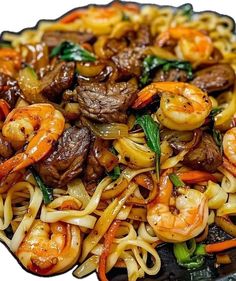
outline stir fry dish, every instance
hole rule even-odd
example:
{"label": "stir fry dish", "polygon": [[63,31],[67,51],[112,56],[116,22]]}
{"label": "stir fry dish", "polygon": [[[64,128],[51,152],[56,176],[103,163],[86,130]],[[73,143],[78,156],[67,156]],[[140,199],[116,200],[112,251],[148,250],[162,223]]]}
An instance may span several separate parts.
{"label": "stir fry dish", "polygon": [[[234,32],[234,23],[231,18],[212,12],[194,13],[192,6],[187,4],[177,8],[114,2],[107,6],[91,6],[74,9],[55,21],[40,21],[35,28],[26,29],[19,33],[3,32],[0,45],[0,240],[6,245],[22,266],[30,272],[41,276],[58,274],[74,268],[73,275],[80,278],[96,271],[101,281],[111,280],[108,273],[116,268],[126,270],[128,280],[133,281],[148,275],[159,276],[163,264],[158,251],[164,247],[171,247],[174,261],[181,268],[186,270],[202,268],[210,256],[214,259],[216,267],[232,261],[226,250],[236,247],[236,227],[234,220],[236,209],[236,39]],[[216,226],[226,233],[228,238],[209,242],[209,228]]]}

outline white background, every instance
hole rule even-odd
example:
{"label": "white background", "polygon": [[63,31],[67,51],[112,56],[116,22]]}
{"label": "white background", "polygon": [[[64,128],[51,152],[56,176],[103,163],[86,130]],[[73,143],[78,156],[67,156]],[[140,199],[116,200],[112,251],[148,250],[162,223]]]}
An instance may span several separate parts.
{"label": "white background", "polygon": [[[1,3],[0,28],[0,33],[4,30],[15,31],[19,31],[26,27],[34,26],[39,19],[53,19],[58,17],[73,8],[91,3],[102,4],[108,3],[110,1],[92,0],[47,0],[49,1],[41,0],[2,0]],[[192,3],[195,11],[208,10],[214,10],[223,14],[227,14],[236,19],[236,8],[233,0],[185,0],[187,1],[181,0],[154,0],[146,1],[145,0],[136,2],[151,3],[178,6],[187,2]],[[0,280],[3,281],[7,280],[28,281],[42,281],[43,278],[34,276],[26,272],[22,269],[4,246],[0,243]],[[62,275],[43,279],[50,281],[76,281],[76,279],[72,276],[71,271]],[[97,277],[94,273],[93,275],[83,279],[83,281],[96,281]]]}

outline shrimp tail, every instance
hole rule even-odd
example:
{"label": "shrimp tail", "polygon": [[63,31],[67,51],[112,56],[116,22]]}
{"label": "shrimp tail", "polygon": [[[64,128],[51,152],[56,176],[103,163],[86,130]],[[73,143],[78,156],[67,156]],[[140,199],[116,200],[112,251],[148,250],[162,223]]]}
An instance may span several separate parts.
{"label": "shrimp tail", "polygon": [[[25,161],[26,155],[24,153],[20,153],[18,154],[17,154],[13,157],[5,161],[4,163],[0,164],[0,179],[1,179],[6,176],[12,172],[19,171],[20,169],[18,168],[24,160],[24,164],[26,160]],[[29,162],[30,158],[27,162]],[[30,165],[33,163],[28,164]],[[27,166],[26,164],[25,167]],[[32,160],[30,161],[32,162]]]}

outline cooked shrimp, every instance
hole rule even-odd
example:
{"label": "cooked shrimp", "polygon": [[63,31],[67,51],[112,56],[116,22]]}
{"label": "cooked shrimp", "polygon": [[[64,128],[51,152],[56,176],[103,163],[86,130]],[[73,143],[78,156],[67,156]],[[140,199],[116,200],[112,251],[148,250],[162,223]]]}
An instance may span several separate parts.
{"label": "cooked shrimp", "polygon": [[228,159],[232,164],[236,165],[236,127],[232,128],[225,133],[223,139],[223,149],[224,153]]}
{"label": "cooked shrimp", "polygon": [[63,272],[72,267],[78,259],[80,254],[81,242],[80,230],[78,226],[68,224],[61,222],[49,224],[36,219],[34,223],[18,249],[16,255],[20,261],[28,270],[41,275],[50,275],[54,273]]}
{"label": "cooked shrimp", "polygon": [[[180,188],[177,190],[180,195],[173,200],[172,194],[173,186],[169,178],[169,171],[166,169],[160,180],[159,195],[147,207],[147,220],[152,227],[157,237],[163,241],[176,243],[179,242],[186,241],[196,236],[202,232],[206,226],[208,217],[208,208],[207,199],[204,194],[197,190],[185,188]],[[172,205],[175,200],[175,206]],[[171,206],[171,198],[173,202]]]}
{"label": "cooked shrimp", "polygon": [[160,102],[160,106],[157,112],[157,117],[160,122],[165,126],[170,129],[179,130],[191,130],[195,129],[199,127],[204,123],[205,119],[209,114],[211,110],[212,106],[211,101],[207,94],[195,86],[187,83],[179,82],[157,82],[149,85],[140,91],[138,95],[138,99],[134,102],[133,108],[138,109],[142,108],[149,104],[156,95],[160,95],[161,99]]}
{"label": "cooked shrimp", "polygon": [[206,35],[202,32],[198,30],[193,28],[179,27],[169,28],[166,32],[161,33],[158,37],[157,42],[158,46],[163,47],[167,41],[167,40],[172,39],[177,40],[178,42],[176,50],[176,53],[179,59],[184,59],[193,62],[199,62],[207,60],[210,56],[213,50],[213,44],[210,37]]}
{"label": "cooked shrimp", "polygon": [[29,106],[13,109],[8,115],[4,123],[2,130],[2,134],[11,142],[20,142],[23,144],[29,142],[25,151],[17,154],[0,165],[0,179],[12,172],[16,172],[33,164],[43,158],[49,152],[52,147],[53,142],[57,141],[57,140],[63,131],[65,122],[63,115],[50,104],[35,104]]}

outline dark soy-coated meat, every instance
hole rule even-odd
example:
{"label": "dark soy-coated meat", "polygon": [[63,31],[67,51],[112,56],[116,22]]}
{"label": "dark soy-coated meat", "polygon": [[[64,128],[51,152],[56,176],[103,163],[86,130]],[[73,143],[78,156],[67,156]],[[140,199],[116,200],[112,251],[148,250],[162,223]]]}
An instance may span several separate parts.
{"label": "dark soy-coated meat", "polygon": [[211,172],[215,172],[217,169],[222,163],[222,156],[218,148],[211,135],[207,134],[208,133],[203,133],[202,139],[198,146],[193,149],[193,150],[186,154],[183,161],[185,165],[194,169],[204,170],[207,171]]}
{"label": "dark soy-coated meat", "polygon": [[106,123],[110,123],[115,122],[125,123],[127,119],[126,111],[136,98],[136,94],[138,89],[137,81],[134,79],[132,79],[127,82],[113,83],[114,84],[106,83],[97,83],[81,82],[79,86],[76,88],[77,92],[77,97],[80,108],[81,113],[86,117],[99,121]]}
{"label": "dark soy-coated meat", "polygon": [[41,92],[47,99],[51,101],[56,102],[60,101],[61,95],[62,93],[72,85],[74,76],[75,66],[74,62],[60,62],[60,63],[56,65],[54,69],[47,73],[41,80]]}
{"label": "dark soy-coated meat", "polygon": [[186,72],[187,71],[176,69],[171,69],[168,71],[158,70],[155,74],[153,80],[153,82],[162,82],[166,81],[175,82],[185,82],[188,80],[188,76]]}
{"label": "dark soy-coated meat", "polygon": [[90,134],[88,129],[84,127],[80,129],[76,127],[70,127],[63,133],[55,147],[54,151],[49,155],[49,157],[40,162],[36,166],[37,170],[45,183],[52,187],[59,187],[64,186],[74,178],[78,176],[81,173],[86,160],[90,142]]}
{"label": "dark soy-coated meat", "polygon": [[21,91],[17,81],[13,78],[12,77],[1,72],[0,73],[0,98],[6,100],[12,108],[15,106],[17,100],[21,93]]}
{"label": "dark soy-coated meat", "polygon": [[68,41],[79,44],[82,44],[86,42],[92,42],[95,38],[95,36],[91,33],[82,32],[72,31],[45,31],[44,35],[43,33],[42,41],[50,48],[52,48],[56,46],[65,41]]}
{"label": "dark soy-coated meat", "polygon": [[113,62],[115,63],[118,68],[120,72],[120,76],[134,76],[138,77],[141,75],[142,67],[142,60],[144,48],[140,47],[130,47],[123,49],[123,50],[112,57]]}
{"label": "dark soy-coated meat", "polygon": [[[86,163],[86,166],[84,170],[84,181],[87,183],[96,182],[103,176],[104,172],[105,171],[103,166],[101,166],[97,159],[95,155],[95,149],[94,145],[96,138],[97,137],[93,136],[91,142],[89,151]],[[105,140],[104,142],[105,146],[107,143]]]}
{"label": "dark soy-coated meat", "polygon": [[194,85],[209,93],[225,90],[227,89],[234,84],[235,80],[235,73],[232,67],[228,64],[216,64],[218,65],[211,66],[197,72],[196,76],[192,82]]}

